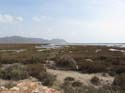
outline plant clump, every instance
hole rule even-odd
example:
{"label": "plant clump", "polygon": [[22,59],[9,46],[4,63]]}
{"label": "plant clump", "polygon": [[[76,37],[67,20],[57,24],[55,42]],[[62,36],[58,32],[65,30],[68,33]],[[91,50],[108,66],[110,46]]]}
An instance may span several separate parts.
{"label": "plant clump", "polygon": [[8,80],[17,80],[26,79],[28,76],[28,72],[27,74],[26,67],[24,65],[18,64],[14,64],[8,67],[3,70],[0,71],[0,78]]}
{"label": "plant clump", "polygon": [[100,79],[97,77],[95,76],[91,78],[91,83],[95,85],[99,85],[100,83]]}

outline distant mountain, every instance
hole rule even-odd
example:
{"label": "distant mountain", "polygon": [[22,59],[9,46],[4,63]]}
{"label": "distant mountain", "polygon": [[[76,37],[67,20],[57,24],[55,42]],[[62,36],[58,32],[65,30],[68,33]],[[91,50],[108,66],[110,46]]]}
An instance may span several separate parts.
{"label": "distant mountain", "polygon": [[44,43],[57,44],[66,44],[67,42],[65,40],[61,39],[54,39],[50,40],[39,38],[30,38],[18,36],[12,36],[8,37],[4,37],[0,38],[0,43],[6,44],[9,43],[11,44],[12,43],[16,44],[15,43],[19,44],[20,43]]}
{"label": "distant mountain", "polygon": [[53,39],[48,41],[50,42],[48,43],[57,44],[67,44],[68,42],[62,39]]}

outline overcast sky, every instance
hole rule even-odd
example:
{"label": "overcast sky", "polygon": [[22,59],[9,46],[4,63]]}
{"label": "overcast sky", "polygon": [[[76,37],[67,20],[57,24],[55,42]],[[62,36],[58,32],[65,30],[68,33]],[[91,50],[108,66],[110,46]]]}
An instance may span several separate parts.
{"label": "overcast sky", "polygon": [[113,42],[125,43],[125,0],[0,0],[0,37],[18,35],[18,36],[35,37],[48,39],[57,38],[61,38],[66,40],[70,42],[85,43],[104,43],[102,42],[109,43],[115,43]]}

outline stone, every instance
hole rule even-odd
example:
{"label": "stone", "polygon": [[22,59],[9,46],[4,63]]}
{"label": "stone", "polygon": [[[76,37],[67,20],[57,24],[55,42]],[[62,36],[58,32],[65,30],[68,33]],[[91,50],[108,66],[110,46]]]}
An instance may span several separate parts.
{"label": "stone", "polygon": [[21,90],[17,87],[13,87],[13,88],[8,89],[11,91],[17,91]]}

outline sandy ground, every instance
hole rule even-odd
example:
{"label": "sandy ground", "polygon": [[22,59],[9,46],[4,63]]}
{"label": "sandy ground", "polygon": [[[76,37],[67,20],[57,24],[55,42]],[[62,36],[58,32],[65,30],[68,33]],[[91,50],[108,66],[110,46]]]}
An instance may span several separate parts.
{"label": "sandy ground", "polygon": [[100,73],[94,74],[83,74],[78,72],[72,71],[63,71],[59,70],[47,69],[47,72],[51,73],[57,76],[57,81],[59,84],[63,83],[63,80],[67,77],[72,77],[79,81],[83,82],[83,84],[88,86],[91,85],[92,85],[90,81],[92,77],[96,76],[99,77],[100,81],[101,81],[101,85],[103,85],[108,84],[108,85],[112,83],[114,79],[115,78],[110,76],[106,75],[108,76],[104,76]]}

